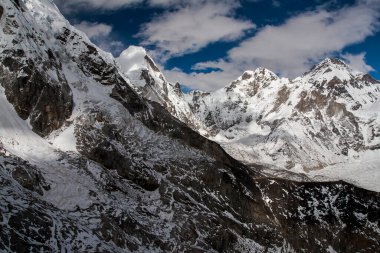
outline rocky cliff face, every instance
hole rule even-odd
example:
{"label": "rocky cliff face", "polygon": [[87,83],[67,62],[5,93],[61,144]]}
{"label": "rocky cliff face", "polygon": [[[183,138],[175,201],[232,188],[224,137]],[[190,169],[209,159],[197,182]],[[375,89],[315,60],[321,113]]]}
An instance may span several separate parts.
{"label": "rocky cliff face", "polygon": [[[4,89],[8,100],[13,104],[15,109],[22,119],[28,119],[35,132],[37,132],[42,135],[46,135],[62,126],[63,122],[71,115],[73,104],[72,94],[65,78],[61,73],[62,69],[59,60],[51,49],[44,46],[46,42],[43,38],[44,31],[24,29],[27,21],[17,14],[26,7],[20,5],[15,2],[13,6],[7,5],[1,8],[2,39],[0,39],[3,46],[0,50],[0,60],[2,64],[0,68],[1,83]],[[27,57],[34,54],[34,57]]]}
{"label": "rocky cliff face", "polygon": [[[169,113],[168,108],[161,99],[146,99],[147,89],[137,88],[140,81],[152,87],[158,84],[146,80],[155,80],[153,62],[148,69],[137,74],[144,79],[134,79],[109,55],[100,50],[63,18],[56,7],[49,0],[27,0],[23,1],[3,0],[1,4],[3,11],[0,22],[0,47],[1,51],[0,80],[0,251],[11,252],[41,251],[48,252],[258,252],[327,252],[333,250],[341,252],[373,251],[380,247],[379,193],[359,189],[344,182],[318,183],[301,183],[267,178],[258,172],[259,167],[249,168],[229,156],[218,144],[203,137]],[[177,86],[168,86],[168,96],[172,90],[180,95]],[[25,53],[14,55],[20,47]]]}

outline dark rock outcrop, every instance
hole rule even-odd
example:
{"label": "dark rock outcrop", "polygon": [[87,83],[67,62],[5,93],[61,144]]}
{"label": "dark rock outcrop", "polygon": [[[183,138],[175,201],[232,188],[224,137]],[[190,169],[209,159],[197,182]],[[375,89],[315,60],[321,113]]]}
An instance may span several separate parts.
{"label": "dark rock outcrop", "polygon": [[[8,12],[3,16],[6,20],[3,30],[4,36],[9,36],[11,45],[3,50],[0,56],[0,84],[4,87],[6,96],[8,100],[14,107],[16,111],[22,119],[29,119],[34,131],[40,135],[45,136],[62,126],[64,122],[71,114],[73,106],[73,100],[71,90],[62,72],[60,59],[56,59],[51,49],[46,51],[46,42],[42,39],[40,34],[29,31],[25,32],[25,38],[20,38],[23,34],[20,30],[23,26],[14,14]],[[28,42],[33,45],[29,48],[25,48],[19,45]],[[36,54],[35,50],[41,50],[40,54]],[[18,0],[14,2],[20,7]]]}
{"label": "dark rock outcrop", "polygon": [[0,67],[0,83],[5,89],[5,93],[9,102],[12,103],[16,111],[22,119],[29,119],[34,131],[40,135],[44,136],[61,127],[66,119],[70,117],[73,106],[73,100],[70,88],[64,78],[57,81],[49,78],[36,67],[34,62],[29,60],[24,65],[21,60],[25,53],[21,51],[15,51],[13,52],[8,52],[8,56],[5,56],[2,60],[2,64]]}
{"label": "dark rock outcrop", "polygon": [[0,21],[2,17],[4,12],[4,8],[0,5]]}

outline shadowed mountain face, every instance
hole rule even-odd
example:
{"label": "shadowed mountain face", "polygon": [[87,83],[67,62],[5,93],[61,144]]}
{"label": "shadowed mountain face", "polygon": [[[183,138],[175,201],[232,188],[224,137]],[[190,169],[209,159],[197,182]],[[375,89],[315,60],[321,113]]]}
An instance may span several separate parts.
{"label": "shadowed mountain face", "polygon": [[[69,25],[49,0],[27,0],[18,2],[5,0],[0,3],[2,12],[0,16],[0,108],[0,250],[8,252],[149,252],[328,252],[332,250],[339,252],[375,251],[380,245],[379,212],[380,194],[364,190],[342,182],[320,183],[299,183],[265,177],[258,172],[258,167],[249,168],[229,156],[218,144],[205,138],[174,117],[160,102],[163,95],[155,93],[156,100],[147,99],[144,94],[153,94],[146,88],[144,92],[136,88],[139,83],[124,72],[110,55],[98,49],[81,33]],[[157,84],[152,72],[146,72],[144,81],[151,80],[151,87]],[[188,112],[186,107],[175,110],[179,114]],[[171,96],[171,87],[168,83],[166,96]],[[179,93],[174,85],[173,92]]]}

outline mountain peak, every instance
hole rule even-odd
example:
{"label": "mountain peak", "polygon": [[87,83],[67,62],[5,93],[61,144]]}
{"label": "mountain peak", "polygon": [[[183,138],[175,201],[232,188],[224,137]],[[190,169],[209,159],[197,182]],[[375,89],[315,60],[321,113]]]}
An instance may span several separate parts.
{"label": "mountain peak", "polygon": [[263,81],[272,81],[278,79],[278,76],[268,69],[261,67],[260,67],[255,70],[256,71],[249,70],[245,71],[237,80],[238,81],[244,81],[252,79],[254,80]]}
{"label": "mountain peak", "polygon": [[278,77],[275,73],[270,70],[263,67],[261,67],[257,68],[254,72],[254,75],[257,76],[262,76],[266,79],[270,79],[274,80],[279,78]]}
{"label": "mountain peak", "polygon": [[326,73],[330,72],[334,70],[351,72],[351,70],[349,66],[342,60],[338,58],[332,57],[328,58],[326,58],[322,61],[314,66],[308,73],[322,73],[320,72]]}
{"label": "mountain peak", "polygon": [[326,58],[321,62],[313,67],[312,68],[309,72],[307,72],[302,76],[306,78],[309,82],[312,78],[314,80],[318,80],[322,81],[323,80],[340,79],[341,81],[346,80],[350,80],[353,76],[353,72],[351,68],[342,60],[337,58]]}
{"label": "mountain peak", "polygon": [[348,67],[346,63],[341,59],[334,57],[327,57],[329,58],[325,58],[320,64],[326,65],[337,66],[341,66]]}
{"label": "mountain peak", "polygon": [[244,92],[250,96],[254,95],[258,92],[259,88],[264,88],[270,85],[274,81],[279,79],[279,77],[271,71],[262,67],[258,67],[255,71],[249,70],[245,71],[240,77],[224,88],[227,92],[234,91]]}

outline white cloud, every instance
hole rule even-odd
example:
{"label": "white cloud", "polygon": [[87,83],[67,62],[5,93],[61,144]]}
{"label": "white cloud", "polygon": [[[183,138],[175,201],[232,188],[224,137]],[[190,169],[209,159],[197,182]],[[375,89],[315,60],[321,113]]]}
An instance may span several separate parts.
{"label": "white cloud", "polygon": [[[181,4],[183,4],[187,2],[188,1],[182,0],[149,0],[149,4],[152,6],[155,6],[166,7]],[[190,2],[196,2],[196,0],[187,0]]]}
{"label": "white cloud", "polygon": [[347,46],[361,42],[366,38],[374,33],[378,25],[379,12],[373,9],[368,5],[359,5],[352,7],[346,7],[337,11],[329,12],[325,10],[319,10],[302,14],[292,18],[282,25],[276,27],[272,26],[266,26],[253,37],[245,41],[229,52],[229,58],[234,61],[243,62],[250,62],[254,65],[261,64],[287,76],[293,77],[307,70],[313,61],[318,60],[331,54],[340,51]]}
{"label": "white cloud", "polygon": [[104,50],[104,51],[112,53],[112,55],[116,57],[117,56],[125,49],[125,46],[121,41],[113,40],[110,38],[102,38],[95,41],[94,42],[97,46]]}
{"label": "white cloud", "polygon": [[235,79],[243,73],[239,68],[234,68],[231,64],[227,64],[227,66],[220,71],[214,71],[207,73],[198,72],[186,73],[181,70],[176,68],[169,70],[164,70],[164,74],[169,81],[174,82],[178,81],[182,84],[192,88],[201,90],[206,91],[211,91],[225,86],[231,81]]}
{"label": "white cloud", "polygon": [[[278,26],[265,26],[252,37],[244,41],[229,51],[226,58],[211,62],[198,63],[194,66],[194,70],[200,70],[210,68],[219,68],[220,72],[204,73],[181,73],[177,70],[166,71],[170,81],[177,81],[169,78],[177,77],[180,82],[189,86],[206,90],[211,90],[225,86],[229,82],[236,78],[246,69],[254,69],[261,66],[287,77],[291,78],[300,75],[309,69],[317,61],[329,56],[339,54],[345,47],[361,42],[379,30],[379,9],[378,0],[373,1],[361,1],[352,7],[345,7],[335,11],[328,11],[321,8],[292,17],[283,24]],[[366,72],[372,70],[364,61],[364,55],[346,56],[354,67]],[[240,73],[231,77],[231,73]]]}
{"label": "white cloud", "polygon": [[55,2],[60,8],[64,13],[75,12],[77,12],[90,9],[105,10],[116,10],[116,9],[128,7],[135,4],[141,3],[144,1],[142,0],[54,0]]}
{"label": "white cloud", "polygon": [[367,73],[371,71],[374,71],[373,67],[369,65],[365,62],[365,57],[366,53],[364,52],[357,54],[356,55],[347,53],[342,55],[342,58],[350,65],[352,69],[362,72]]}
{"label": "white cloud", "polygon": [[105,51],[113,53],[114,55],[118,55],[125,47],[122,42],[114,39],[111,35],[112,30],[112,26],[102,23],[82,21],[82,22],[74,25],[77,29],[85,33],[89,38],[92,42]]}
{"label": "white cloud", "polygon": [[[220,1],[216,2],[190,1],[187,4],[173,11],[169,11],[147,23],[143,25],[138,36],[143,39],[142,45],[152,45],[156,47],[155,54],[156,58],[162,61],[174,56],[180,56],[189,53],[198,51],[213,42],[226,41],[233,41],[243,36],[246,30],[256,27],[251,21],[237,19],[231,16],[237,6],[236,1]],[[155,1],[165,3],[169,0],[159,1]]]}
{"label": "white cloud", "polygon": [[238,6],[240,6],[239,0],[146,0],[150,6],[161,7],[171,8],[174,9],[186,6],[204,5],[208,3],[218,3],[228,5],[232,9]]}
{"label": "white cloud", "polygon": [[90,39],[108,36],[111,32],[112,30],[112,26],[102,23],[96,23],[98,22],[92,23],[86,21],[82,21],[82,22],[75,25],[75,27],[86,34]]}
{"label": "white cloud", "polygon": [[[108,11],[117,10],[117,9],[134,7],[139,5],[159,7],[165,7],[176,8],[179,6],[199,4],[203,4],[211,1],[209,0],[53,0],[60,8],[64,13],[77,12],[82,12],[85,10],[97,10]],[[238,0],[219,0],[219,2],[223,2],[233,4],[237,3]],[[217,0],[210,0],[212,1],[217,2]]]}

